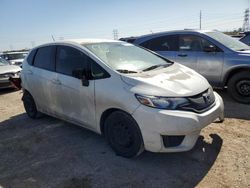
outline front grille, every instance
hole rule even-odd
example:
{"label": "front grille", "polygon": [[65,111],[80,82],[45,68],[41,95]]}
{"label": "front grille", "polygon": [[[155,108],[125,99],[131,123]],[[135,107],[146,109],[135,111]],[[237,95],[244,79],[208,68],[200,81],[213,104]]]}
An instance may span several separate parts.
{"label": "front grille", "polygon": [[9,82],[4,82],[6,83],[0,83],[0,88],[6,88],[11,86],[13,85]]}
{"label": "front grille", "polygon": [[13,64],[18,65],[22,65],[22,62],[16,62]]}
{"label": "front grille", "polygon": [[0,78],[8,78],[14,76],[14,74],[12,73],[6,73],[4,74],[0,74]]}
{"label": "front grille", "polygon": [[211,90],[210,88],[205,91],[197,95],[193,96],[187,98],[189,102],[189,103],[181,107],[183,110],[190,111],[198,113],[201,113],[211,108],[215,105],[215,98],[212,88]]}

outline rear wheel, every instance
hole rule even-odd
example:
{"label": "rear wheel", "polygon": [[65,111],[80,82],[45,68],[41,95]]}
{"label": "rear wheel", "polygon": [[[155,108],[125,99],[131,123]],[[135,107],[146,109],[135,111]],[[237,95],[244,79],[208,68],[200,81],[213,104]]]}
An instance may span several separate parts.
{"label": "rear wheel", "polygon": [[124,112],[119,111],[115,111],[117,112],[113,112],[110,116],[108,116],[105,122],[105,136],[108,142],[117,155],[118,155],[129,158],[139,155],[143,150],[144,149],[143,144],[141,133],[139,128],[137,124],[133,118],[128,114]]}
{"label": "rear wheel", "polygon": [[26,91],[25,90],[22,98],[24,106],[26,112],[29,117],[34,119],[39,117],[40,114],[39,113],[37,110],[37,108],[34,100],[32,96]]}
{"label": "rear wheel", "polygon": [[237,101],[243,103],[249,104],[250,102],[250,72],[246,71],[237,73],[234,75],[232,77],[228,82],[228,91],[231,96]]}

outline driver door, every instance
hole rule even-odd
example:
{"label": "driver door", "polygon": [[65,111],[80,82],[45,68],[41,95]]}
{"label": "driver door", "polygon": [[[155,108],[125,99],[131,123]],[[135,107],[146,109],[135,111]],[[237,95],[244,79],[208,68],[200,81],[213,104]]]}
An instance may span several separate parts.
{"label": "driver door", "polygon": [[56,97],[57,103],[57,113],[65,119],[68,119],[75,122],[79,124],[83,124],[88,127],[92,129],[95,124],[95,114],[94,91],[94,80],[90,80],[88,86],[82,86],[82,80],[78,78],[73,77],[72,71],[76,69],[87,69],[88,65],[88,61],[87,60],[88,56],[79,49],[74,48],[76,47],[66,46],[61,45],[57,47],[56,61],[57,83],[58,83],[57,88],[57,93]]}

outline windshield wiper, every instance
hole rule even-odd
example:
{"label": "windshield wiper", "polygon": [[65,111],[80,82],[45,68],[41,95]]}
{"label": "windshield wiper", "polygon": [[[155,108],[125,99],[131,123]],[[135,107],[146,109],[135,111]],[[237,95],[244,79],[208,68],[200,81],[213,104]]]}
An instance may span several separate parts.
{"label": "windshield wiper", "polygon": [[245,51],[250,50],[250,49],[240,49],[238,50],[236,51]]}
{"label": "windshield wiper", "polygon": [[136,71],[124,69],[118,69],[115,71],[119,71],[118,72],[127,74],[132,73],[139,73]]}
{"label": "windshield wiper", "polygon": [[155,69],[159,67],[163,67],[164,68],[169,66],[172,64],[157,64],[159,65],[154,65],[142,70],[143,71],[149,71]]}

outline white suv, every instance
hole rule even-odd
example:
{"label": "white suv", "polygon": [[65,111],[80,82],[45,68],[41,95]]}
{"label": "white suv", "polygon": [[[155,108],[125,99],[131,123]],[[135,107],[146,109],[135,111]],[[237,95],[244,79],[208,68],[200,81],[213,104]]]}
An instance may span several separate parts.
{"label": "white suv", "polygon": [[218,118],[223,121],[224,115],[224,109],[223,102],[220,96],[212,90],[206,79],[194,71],[177,63],[172,62],[154,53],[125,42],[106,40],[78,40],[69,42],[59,42],[47,44],[34,48],[24,60],[21,74],[23,91],[24,89],[23,101],[26,112],[32,118],[36,118],[41,112],[87,128],[104,135],[116,154],[126,157],[132,157],[140,154],[144,149],[154,152],[177,152],[190,150],[194,146],[202,128],[208,125]]}

